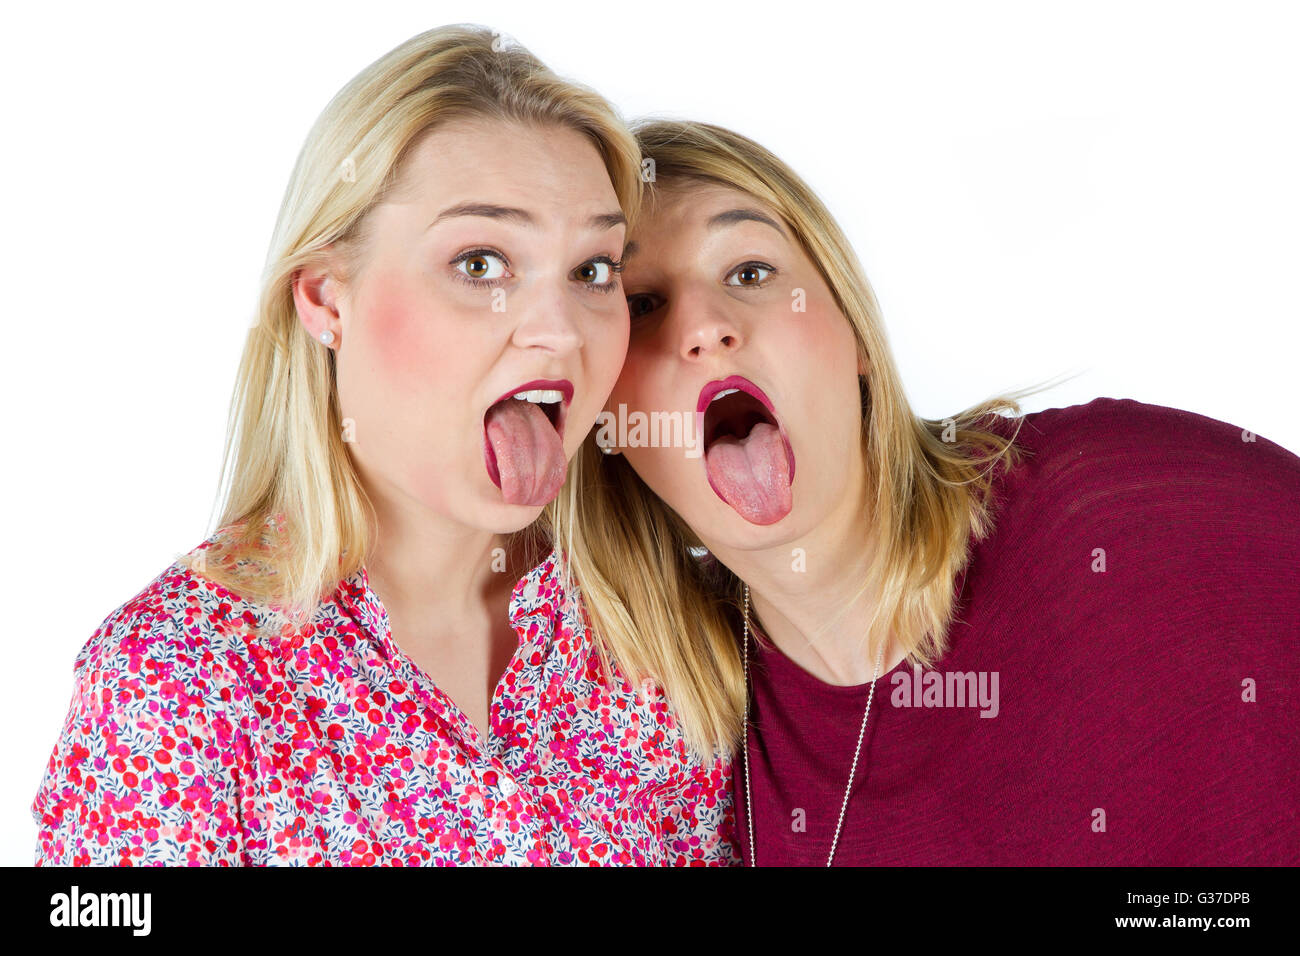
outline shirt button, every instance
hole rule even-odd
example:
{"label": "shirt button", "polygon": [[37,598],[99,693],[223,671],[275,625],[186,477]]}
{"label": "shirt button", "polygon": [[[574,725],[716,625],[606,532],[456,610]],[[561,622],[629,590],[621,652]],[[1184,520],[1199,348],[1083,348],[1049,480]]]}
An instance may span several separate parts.
{"label": "shirt button", "polygon": [[507,776],[500,777],[498,788],[504,797],[508,798],[514,795],[519,789],[519,785],[511,778]]}

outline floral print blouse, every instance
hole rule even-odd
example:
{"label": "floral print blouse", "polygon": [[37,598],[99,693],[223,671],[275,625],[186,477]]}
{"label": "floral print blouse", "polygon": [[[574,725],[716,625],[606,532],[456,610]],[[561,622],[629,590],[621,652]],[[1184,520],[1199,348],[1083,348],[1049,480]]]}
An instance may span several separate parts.
{"label": "floral print blouse", "polygon": [[514,588],[509,612],[520,643],[491,699],[488,739],[391,639],[387,616],[363,568],[341,582],[304,628],[257,629],[271,613],[176,562],[101,624],[76,658],[76,690],[32,809],[39,828],[36,865],[735,865],[729,764],[722,756],[703,764],[691,757],[661,690],[648,681],[638,694],[619,672],[615,691],[600,681],[599,662],[580,603],[563,593],[554,551]]}

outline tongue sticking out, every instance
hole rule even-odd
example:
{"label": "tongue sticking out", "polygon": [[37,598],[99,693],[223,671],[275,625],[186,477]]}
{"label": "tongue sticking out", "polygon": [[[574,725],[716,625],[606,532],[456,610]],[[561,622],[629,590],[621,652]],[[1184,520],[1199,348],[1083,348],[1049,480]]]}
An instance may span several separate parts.
{"label": "tongue sticking out", "polygon": [[764,422],[755,423],[747,436],[724,435],[712,442],[705,452],[706,468],[710,484],[717,494],[750,523],[764,525],[775,523],[790,512],[792,504],[789,464],[782,439],[777,426]]}
{"label": "tongue sticking out", "polygon": [[566,462],[560,436],[540,406],[533,402],[510,398],[491,406],[485,417],[485,432],[487,439],[485,455],[489,475],[500,488],[507,503],[536,506],[546,505],[557,495],[565,479]]}

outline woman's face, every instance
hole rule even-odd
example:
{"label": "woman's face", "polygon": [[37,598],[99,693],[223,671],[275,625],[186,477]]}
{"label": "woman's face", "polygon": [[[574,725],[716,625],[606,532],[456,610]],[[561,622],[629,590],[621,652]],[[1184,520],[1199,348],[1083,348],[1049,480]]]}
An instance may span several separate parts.
{"label": "woman's face", "polygon": [[395,198],[374,208],[359,273],[348,287],[334,286],[337,320],[309,306],[310,290],[295,288],[300,314],[315,338],[327,326],[336,333],[338,390],[345,436],[365,484],[403,507],[423,506],[463,524],[502,533],[528,525],[560,489],[568,463],[594,422],[623,362],[628,338],[628,312],[614,265],[621,256],[626,224],[605,166],[591,142],[573,130],[469,121],[449,123],[425,137],[411,154]]}
{"label": "woman's face", "polygon": [[680,412],[701,426],[703,455],[676,447],[654,447],[631,441],[620,449],[646,485],[675,510],[710,549],[771,547],[803,536],[845,504],[846,494],[862,488],[861,421],[856,338],[819,275],[778,215],[746,194],[722,185],[676,184],[658,190],[628,245],[623,276],[632,323],[626,363],[605,407],[616,416],[624,403],[626,415]]}

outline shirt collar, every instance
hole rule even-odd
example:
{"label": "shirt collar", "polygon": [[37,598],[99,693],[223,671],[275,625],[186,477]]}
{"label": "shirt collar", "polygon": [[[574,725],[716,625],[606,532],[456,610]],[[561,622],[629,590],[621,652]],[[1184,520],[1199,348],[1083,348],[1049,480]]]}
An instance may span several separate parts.
{"label": "shirt collar", "polygon": [[390,624],[386,610],[377,595],[370,586],[368,574],[364,565],[340,582],[335,594],[336,601],[359,623],[364,631],[382,645],[384,638],[390,634]]}
{"label": "shirt collar", "polygon": [[[553,639],[557,614],[569,604],[557,568],[558,553],[554,548],[543,561],[518,580],[513,590],[509,606],[509,618],[521,642],[530,641],[544,647]],[[336,599],[373,639],[382,644],[391,637],[391,627],[386,610],[378,596],[371,587],[367,570],[363,566],[339,583],[335,593]]]}
{"label": "shirt collar", "polygon": [[520,642],[530,641],[544,647],[553,639],[557,613],[566,600],[557,567],[558,557],[557,551],[553,549],[544,560],[521,578],[514,587],[509,607],[510,620],[520,638]]}

